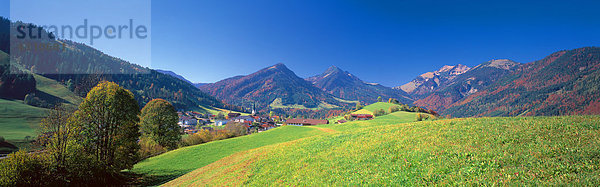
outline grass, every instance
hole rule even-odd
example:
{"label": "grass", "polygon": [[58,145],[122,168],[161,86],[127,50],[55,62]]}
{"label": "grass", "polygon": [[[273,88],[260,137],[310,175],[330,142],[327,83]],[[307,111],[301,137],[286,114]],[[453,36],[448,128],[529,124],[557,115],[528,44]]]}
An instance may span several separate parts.
{"label": "grass", "polygon": [[225,115],[226,115],[230,112],[234,112],[239,113],[242,115],[249,115],[251,114],[247,113],[235,111],[228,110],[214,107],[198,106],[204,111],[199,111],[202,112],[207,112],[211,114],[216,115],[221,112]]}
{"label": "grass", "polygon": [[47,114],[48,109],[40,108],[24,104],[23,101],[17,100],[12,100],[0,99],[0,128],[3,131],[0,131],[0,136],[2,136],[8,140],[23,140],[27,136],[35,137],[37,134],[34,129],[36,129],[39,125],[40,120]]}
{"label": "grass", "polygon": [[[395,104],[384,102],[377,102],[370,105],[365,106],[361,109],[351,113],[356,114],[369,114],[373,115],[373,112],[379,109],[383,109],[386,113],[389,112],[389,108],[392,106],[397,106],[399,105]],[[393,120],[400,120],[396,122],[411,122],[416,120],[416,114],[418,113],[406,112],[397,112],[392,114],[402,118],[398,119],[394,118]],[[345,118],[342,116],[337,116],[332,118],[328,119],[330,122],[331,125],[339,120],[341,120]],[[431,115],[427,114],[427,115],[431,117]],[[384,119],[386,118],[390,118],[388,117],[384,117]]]}
{"label": "grass", "polygon": [[320,102],[318,106],[313,108],[308,108],[303,105],[298,104],[288,105],[284,105],[281,98],[276,98],[269,106],[272,108],[286,108],[305,109],[315,110],[324,109],[328,109],[335,108],[339,107],[339,106],[331,104],[324,102]]}
{"label": "grass", "polygon": [[343,124],[316,126],[331,129],[330,133],[238,152],[187,174],[166,184],[167,186],[176,185],[211,185],[228,186],[232,185],[259,186],[325,186],[370,185],[376,186],[395,185],[553,185],[600,186],[600,116],[523,117],[455,119],[402,123],[414,119],[414,113],[410,116],[404,113],[394,113],[368,121],[352,122]]}
{"label": "grass", "polygon": [[372,114],[377,110],[382,109],[387,112],[389,112],[389,108],[392,106],[399,106],[397,105],[392,103],[382,102],[377,102],[370,105],[365,106],[360,110],[353,112],[355,114]]}
{"label": "grass", "polygon": [[36,89],[54,96],[65,100],[72,104],[77,105],[82,101],[82,98],[78,96],[69,90],[64,86],[56,81],[42,76],[40,75],[34,74],[34,77],[36,81]]}
{"label": "grass", "polygon": [[[377,117],[373,120],[355,121],[348,122],[340,124],[333,124],[321,125],[318,127],[329,128],[338,131],[345,131],[361,129],[366,127],[383,126],[393,124],[408,123],[416,121],[416,117],[417,113],[411,112],[400,111],[386,115]],[[426,115],[430,115],[422,113],[420,114]]]}
{"label": "grass", "polygon": [[145,160],[135,165],[131,171],[135,173],[147,176],[142,183],[149,185],[158,185],[178,177],[196,169],[203,167],[209,164],[235,153],[264,146],[290,141],[321,134],[327,133],[315,128],[291,126],[286,126],[256,134],[218,141],[211,142],[204,144],[186,147],[171,151]]}
{"label": "grass", "polygon": [[[48,109],[32,106],[25,104],[20,100],[16,100],[0,99],[0,130],[1,128],[0,135],[9,141],[14,142],[21,147],[30,147],[26,141],[23,141],[26,136],[36,137],[37,133],[35,129],[37,129],[42,118],[46,116]],[[40,91],[65,100],[72,104],[79,104],[82,99],[70,91],[61,84],[51,79],[35,74],[34,75],[36,82],[36,89]]]}

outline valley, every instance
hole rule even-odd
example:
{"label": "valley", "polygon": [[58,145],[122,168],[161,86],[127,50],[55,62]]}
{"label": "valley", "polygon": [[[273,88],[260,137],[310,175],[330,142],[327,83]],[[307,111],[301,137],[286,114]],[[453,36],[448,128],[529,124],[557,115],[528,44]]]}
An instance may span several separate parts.
{"label": "valley", "polygon": [[[0,9],[0,186],[600,186],[600,59],[598,2],[593,1],[532,3],[517,1],[488,2],[480,1],[451,2],[391,1],[197,1],[107,1],[47,2],[35,0],[27,4],[19,1],[4,2]],[[120,37],[121,32],[122,20],[129,21],[130,37]],[[67,38],[59,33],[76,34]]]}

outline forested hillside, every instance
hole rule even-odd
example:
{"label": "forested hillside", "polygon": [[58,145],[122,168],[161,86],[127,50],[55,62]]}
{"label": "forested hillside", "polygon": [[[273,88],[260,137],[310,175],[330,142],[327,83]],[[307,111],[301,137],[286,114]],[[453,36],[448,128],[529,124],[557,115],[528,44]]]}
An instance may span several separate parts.
{"label": "forested hillside", "polygon": [[600,47],[586,47],[577,49],[561,51],[552,54],[541,60],[522,65],[515,73],[505,76],[494,84],[479,92],[471,95],[455,103],[443,113],[455,116],[507,116],[530,115],[567,115],[600,114]]}
{"label": "forested hillside", "polygon": [[[9,29],[1,29],[0,33],[3,49],[11,53],[12,62],[32,72],[58,81],[65,85],[73,92],[83,97],[94,86],[100,81],[106,80],[115,82],[134,93],[141,107],[154,98],[163,98],[171,102],[176,108],[184,110],[204,110],[198,106],[215,107],[237,110],[243,110],[242,108],[226,104],[215,98],[201,91],[189,83],[171,76],[163,74],[151,69],[139,66],[109,55],[86,45],[66,40],[58,40],[47,38],[13,40],[12,51],[8,48]],[[19,22],[13,23],[3,17],[0,21],[1,28],[7,28],[11,25],[24,24]],[[58,46],[50,50],[38,46]],[[42,36],[49,35],[43,29]]]}

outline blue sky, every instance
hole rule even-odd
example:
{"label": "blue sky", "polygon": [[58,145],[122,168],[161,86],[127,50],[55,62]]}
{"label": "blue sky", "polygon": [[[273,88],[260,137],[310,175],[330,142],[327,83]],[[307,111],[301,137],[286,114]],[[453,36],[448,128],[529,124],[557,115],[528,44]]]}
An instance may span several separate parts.
{"label": "blue sky", "polygon": [[[600,46],[600,24],[599,1],[496,1],[492,2],[474,1],[370,1],[365,0],[321,1],[306,0],[298,1],[263,0],[199,0],[195,1],[152,1],[151,16],[151,52],[152,68],[172,70],[195,82],[214,82],[231,76],[248,74],[281,61],[303,78],[320,73],[330,66],[335,65],[356,75],[365,81],[382,83],[387,86],[397,86],[405,83],[422,73],[435,70],[446,64],[450,65],[459,63],[471,66],[493,59],[505,58],[524,63],[540,59],[555,51],[590,46]],[[127,46],[97,46],[109,54],[128,59],[136,59],[136,55],[148,54],[119,55],[118,51],[126,51]]]}

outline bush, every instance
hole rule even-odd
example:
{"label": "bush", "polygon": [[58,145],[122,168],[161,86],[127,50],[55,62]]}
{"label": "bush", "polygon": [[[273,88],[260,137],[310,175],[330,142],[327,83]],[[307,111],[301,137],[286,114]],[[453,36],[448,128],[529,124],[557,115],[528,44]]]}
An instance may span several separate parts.
{"label": "bush", "polygon": [[200,144],[209,142],[213,140],[213,136],[211,132],[207,130],[201,130],[196,133],[188,135],[188,136],[183,139],[183,145],[188,146]]}
{"label": "bush", "polygon": [[373,112],[374,116],[382,116],[386,114],[386,112],[382,109],[378,109]]}
{"label": "bush", "polygon": [[391,106],[389,109],[389,113],[393,113],[399,111],[400,109],[400,107],[398,106]]}
{"label": "bush", "polygon": [[247,129],[243,124],[234,122],[229,122],[231,123],[226,124],[225,129],[227,131],[231,134],[231,136],[237,137],[238,136],[242,136],[247,134]]}
{"label": "bush", "polygon": [[344,119],[347,121],[352,121],[354,118],[349,114],[345,115],[344,114]]}
{"label": "bush", "polygon": [[416,120],[418,121],[422,121],[423,119],[423,115],[421,113],[417,113],[416,116]]}
{"label": "bush", "polygon": [[217,130],[212,132],[214,133],[212,141],[227,139],[227,138],[234,137],[226,130]]}
{"label": "bush", "polygon": [[207,130],[201,130],[199,131],[197,132],[199,133],[196,133],[202,141],[204,143],[209,142],[213,140],[213,133],[211,131]]}
{"label": "bush", "polygon": [[182,146],[190,146],[200,144],[205,142],[201,139],[199,134],[198,133],[194,133],[187,136],[182,139]]}
{"label": "bush", "polygon": [[48,160],[46,155],[40,154],[35,155],[33,154],[29,154],[24,151],[19,151],[14,153],[9,154],[7,158],[0,160],[0,186],[47,186],[52,184],[55,179],[52,175],[48,167]]}
{"label": "bush", "polygon": [[359,103],[361,102],[357,102],[356,105],[355,109],[358,110],[360,110],[364,107]]}
{"label": "bush", "polygon": [[155,141],[149,138],[142,138],[139,143],[140,144],[140,148],[139,152],[140,156],[140,160],[161,154],[167,151],[167,148],[164,147],[159,144]]}

